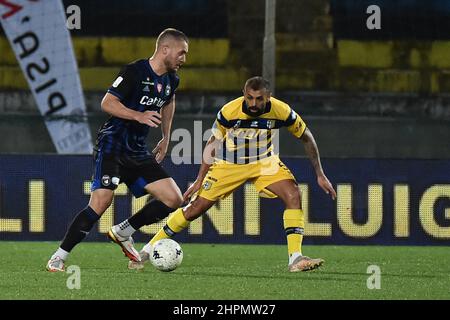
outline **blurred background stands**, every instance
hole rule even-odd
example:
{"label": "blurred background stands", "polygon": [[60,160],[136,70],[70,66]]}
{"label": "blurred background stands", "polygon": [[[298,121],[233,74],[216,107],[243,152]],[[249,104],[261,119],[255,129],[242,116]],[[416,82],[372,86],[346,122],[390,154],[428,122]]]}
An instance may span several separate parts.
{"label": "blurred background stands", "polygon": [[[287,101],[300,113],[316,135],[323,156],[342,157],[448,158],[450,154],[450,58],[450,18],[450,2],[442,0],[427,1],[407,0],[393,2],[388,0],[277,0],[276,25],[276,75],[277,97]],[[193,132],[193,120],[203,120],[203,131],[210,126],[217,111],[224,103],[240,95],[244,81],[251,76],[261,74],[262,52],[264,33],[264,0],[245,1],[231,0],[168,0],[148,1],[64,0],[65,7],[75,3],[80,6],[82,14],[81,30],[71,30],[93,136],[107,116],[100,111],[100,101],[122,65],[152,55],[157,35],[167,26],[182,29],[190,37],[190,50],[187,64],[180,70],[181,84],[177,96],[177,113],[173,128],[185,128]],[[0,134],[5,138],[0,145],[0,153],[54,152],[54,148],[14,55],[7,40],[1,31],[0,40]],[[367,7],[376,3],[381,9],[382,27],[379,31],[366,29]],[[281,142],[281,153],[287,155],[303,155],[303,148],[289,149],[290,136]]]}

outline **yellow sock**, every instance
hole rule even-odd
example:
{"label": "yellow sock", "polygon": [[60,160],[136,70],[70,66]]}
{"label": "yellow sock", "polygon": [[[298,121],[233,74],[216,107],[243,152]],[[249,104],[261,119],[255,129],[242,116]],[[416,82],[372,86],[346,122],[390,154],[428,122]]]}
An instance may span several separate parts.
{"label": "yellow sock", "polygon": [[286,234],[287,238],[288,252],[289,256],[295,252],[299,252],[301,255],[301,251],[304,229],[304,212],[300,209],[285,209],[283,217],[284,227]]}
{"label": "yellow sock", "polygon": [[163,239],[172,237],[173,235],[182,231],[189,225],[190,221],[186,220],[183,214],[182,208],[179,208],[171,214],[164,227],[160,229],[150,241],[149,243],[152,245],[157,241]]}

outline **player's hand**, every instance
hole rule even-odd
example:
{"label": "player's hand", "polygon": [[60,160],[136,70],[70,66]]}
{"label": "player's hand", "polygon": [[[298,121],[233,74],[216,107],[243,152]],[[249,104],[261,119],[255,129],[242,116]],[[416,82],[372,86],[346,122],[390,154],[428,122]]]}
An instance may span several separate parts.
{"label": "player's hand", "polygon": [[328,179],[325,175],[320,175],[319,177],[318,175],[317,181],[319,185],[327,194],[331,194],[332,199],[335,200],[336,198],[336,193],[332,185]]}
{"label": "player's hand", "polygon": [[184,202],[187,202],[194,194],[200,190],[202,182],[201,180],[196,180],[187,190],[183,195],[183,198]]}
{"label": "player's hand", "polygon": [[155,160],[159,163],[163,160],[167,152],[169,144],[169,140],[164,138],[158,142],[157,146],[153,149],[152,153],[154,154],[155,158]]}
{"label": "player's hand", "polygon": [[141,112],[137,115],[135,120],[142,124],[148,125],[148,126],[157,128],[160,123],[161,125],[161,115],[156,111],[144,111],[146,112]]}

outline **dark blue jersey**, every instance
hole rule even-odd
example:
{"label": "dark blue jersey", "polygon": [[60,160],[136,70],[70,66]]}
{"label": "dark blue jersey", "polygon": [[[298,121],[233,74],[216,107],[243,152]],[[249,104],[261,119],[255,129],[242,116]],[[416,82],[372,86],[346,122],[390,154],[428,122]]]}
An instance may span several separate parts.
{"label": "dark blue jersey", "polygon": [[[133,110],[141,112],[148,111],[159,111],[170,102],[179,83],[179,79],[176,73],[166,73],[159,76],[152,69],[147,58],[127,65],[121,70],[117,78],[107,92],[112,94],[120,99],[121,103]],[[133,158],[144,159],[152,156],[147,147],[146,142],[150,127],[133,120],[127,120],[111,116],[99,130],[96,145],[96,151],[108,154],[121,155],[129,156]]]}

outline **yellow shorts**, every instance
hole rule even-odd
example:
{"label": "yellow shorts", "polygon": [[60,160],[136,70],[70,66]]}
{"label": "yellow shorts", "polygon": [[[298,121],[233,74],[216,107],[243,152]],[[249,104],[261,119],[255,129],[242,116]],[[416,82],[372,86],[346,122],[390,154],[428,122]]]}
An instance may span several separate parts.
{"label": "yellow shorts", "polygon": [[202,188],[198,191],[198,195],[208,200],[213,201],[226,198],[230,194],[236,189],[247,181],[253,183],[260,196],[270,198],[277,198],[275,194],[266,189],[266,187],[276,182],[283,180],[296,180],[292,173],[282,162],[277,155],[254,162],[247,164],[235,164],[221,160],[214,163],[210,168],[202,184]]}

